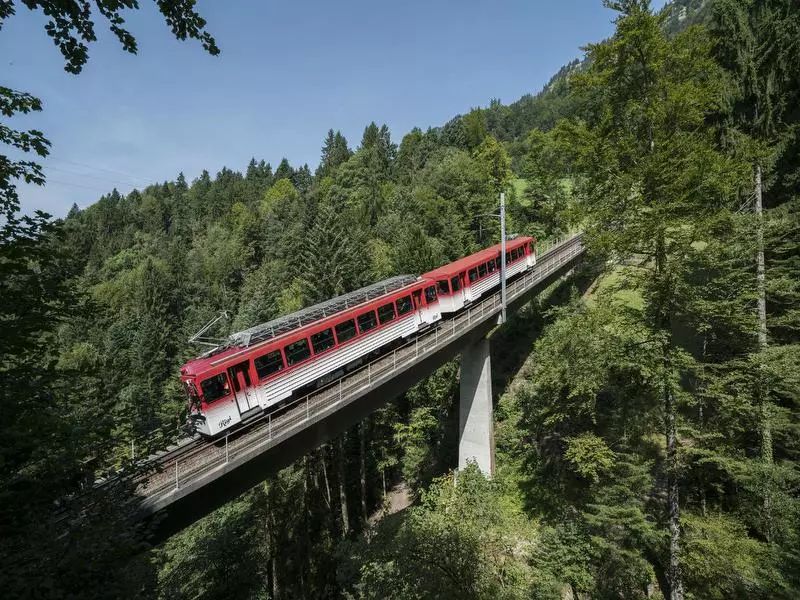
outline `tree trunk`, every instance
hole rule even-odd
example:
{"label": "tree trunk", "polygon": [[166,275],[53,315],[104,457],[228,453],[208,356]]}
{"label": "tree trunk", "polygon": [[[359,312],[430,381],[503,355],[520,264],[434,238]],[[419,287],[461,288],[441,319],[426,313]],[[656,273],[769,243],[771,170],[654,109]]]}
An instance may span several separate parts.
{"label": "tree trunk", "polygon": [[308,455],[304,455],[302,465],[303,475],[303,563],[300,568],[299,573],[300,594],[303,599],[307,598],[306,583],[306,573],[311,573],[311,534],[310,530],[311,510],[309,499],[309,483],[310,472],[308,459]]}
{"label": "tree trunk", "polygon": [[763,213],[762,184],[762,172],[760,164],[756,164],[755,169],[755,210],[757,225],[756,237],[757,243],[757,278],[758,308],[758,342],[759,350],[765,350],[767,345],[766,307],[765,295],[765,269],[764,246]]}
{"label": "tree trunk", "polygon": [[680,566],[680,514],[677,448],[676,413],[671,377],[673,368],[671,358],[672,347],[671,326],[671,308],[673,289],[667,273],[667,264],[665,234],[662,230],[657,237],[655,259],[656,276],[663,287],[660,294],[660,306],[658,306],[656,326],[665,337],[662,343],[663,373],[662,389],[664,405],[665,428],[668,530],[670,536],[667,576],[669,587],[669,600],[684,600],[684,594]]}
{"label": "tree trunk", "polygon": [[278,581],[277,566],[277,562],[275,557],[273,556],[271,560],[272,580],[272,600],[279,600],[280,596],[280,590]]}
{"label": "tree trunk", "polygon": [[[705,518],[707,515],[707,502],[706,481],[705,470],[701,468],[699,481],[700,495],[701,513]],[[704,435],[706,430],[704,416],[704,400],[700,400],[698,407],[698,421],[700,430]],[[702,353],[703,363],[705,363],[707,358],[707,337],[703,336]]]}
{"label": "tree trunk", "polygon": [[[758,291],[758,351],[762,352],[767,349],[767,300],[766,267],[764,263],[764,205],[762,196],[761,173],[761,165],[756,164],[756,183],[755,202],[756,224],[756,279]],[[769,418],[768,401],[762,381],[763,377],[759,375],[759,403],[762,408],[761,417],[761,458],[768,464],[772,464],[772,430]],[[759,362],[763,367],[763,359]]]}
{"label": "tree trunk", "polygon": [[368,521],[367,503],[366,470],[366,436],[367,422],[365,419],[359,426],[360,450],[360,494],[362,517],[365,528]]}
{"label": "tree trunk", "polygon": [[324,445],[321,450],[322,467],[324,484],[325,486],[325,499],[329,512],[331,509],[331,492],[329,480],[327,470],[327,452],[325,451],[326,447]]}
{"label": "tree trunk", "polygon": [[277,554],[276,531],[277,531],[272,508],[271,492],[269,483],[265,481],[264,485],[265,503],[266,503],[264,524],[266,541],[269,559],[268,557],[269,570],[267,580],[272,585],[268,585],[268,590],[271,586],[271,599],[276,600],[280,598],[280,590],[278,582]]}
{"label": "tree trunk", "polygon": [[[767,347],[766,296],[763,210],[762,185],[762,170],[760,164],[755,165],[755,201],[757,256],[757,301],[758,323],[758,349],[762,354]],[[760,409],[761,457],[766,464],[773,464],[772,437],[769,406],[763,374],[763,356],[759,361],[758,402]]]}
{"label": "tree trunk", "polygon": [[[669,379],[669,372],[665,373],[664,391],[666,430],[667,458],[668,517],[668,527],[670,536],[668,577],[670,586],[670,600],[683,600],[684,596],[679,560],[680,552],[680,517],[679,494],[677,467],[677,446],[676,419],[673,393]],[[668,360],[665,354],[665,362]]]}
{"label": "tree trunk", "polygon": [[[771,422],[771,408],[768,395],[768,388],[765,376],[764,352],[767,348],[766,287],[764,241],[764,230],[762,184],[762,169],[760,164],[756,163],[755,168],[755,191],[754,198],[756,221],[756,234],[757,250],[756,255],[757,277],[758,347],[759,355],[756,387],[757,403],[759,410],[760,455],[764,465],[773,465],[773,448]],[[769,481],[767,481],[764,490],[763,505],[765,516],[765,535],[768,541],[771,537],[771,494]]]}
{"label": "tree trunk", "polygon": [[343,439],[340,438],[338,444],[337,469],[339,492],[341,509],[342,529],[342,537],[344,538],[348,535],[350,530],[345,475],[345,459],[346,459]]}
{"label": "tree trunk", "polygon": [[[273,551],[272,534],[269,522],[269,513],[270,509],[269,496],[269,490],[268,483],[264,483],[263,487],[265,499],[265,511],[263,524],[264,528],[264,543],[267,557],[267,562],[270,563]],[[264,572],[264,581],[265,589],[267,590],[271,589],[271,580],[272,576],[270,568]]]}

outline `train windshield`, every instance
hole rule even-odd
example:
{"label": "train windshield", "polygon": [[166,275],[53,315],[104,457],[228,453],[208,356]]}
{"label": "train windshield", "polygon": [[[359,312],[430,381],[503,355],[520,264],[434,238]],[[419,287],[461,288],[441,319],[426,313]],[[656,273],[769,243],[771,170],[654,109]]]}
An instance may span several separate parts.
{"label": "train windshield", "polygon": [[201,384],[204,399],[206,403],[209,403],[226,396],[231,393],[230,387],[225,373],[221,373],[205,380]]}

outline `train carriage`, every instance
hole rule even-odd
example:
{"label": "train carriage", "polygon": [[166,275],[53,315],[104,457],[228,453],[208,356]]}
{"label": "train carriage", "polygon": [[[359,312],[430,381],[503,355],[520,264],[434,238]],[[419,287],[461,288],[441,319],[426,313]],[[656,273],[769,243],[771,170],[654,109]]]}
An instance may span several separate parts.
{"label": "train carriage", "polygon": [[[501,244],[491,247],[438,268],[422,275],[422,279],[428,279],[436,282],[440,308],[443,314],[449,314],[457,312],[470,303],[476,300],[489,290],[500,285],[501,255]],[[534,237],[517,237],[506,242],[506,280],[510,279],[534,265],[536,260]]]}
{"label": "train carriage", "polygon": [[214,436],[254,414],[280,403],[299,391],[351,366],[364,357],[416,332],[441,318],[435,286],[431,282],[412,276],[398,276],[230,336],[228,345],[186,364],[181,370],[181,376],[191,401],[190,417],[196,430],[207,436]]}

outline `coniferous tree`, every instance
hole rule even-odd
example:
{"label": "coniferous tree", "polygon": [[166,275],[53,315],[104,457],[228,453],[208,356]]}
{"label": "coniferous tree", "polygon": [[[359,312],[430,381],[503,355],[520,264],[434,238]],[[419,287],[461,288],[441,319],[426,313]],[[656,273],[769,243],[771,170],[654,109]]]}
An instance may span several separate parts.
{"label": "coniferous tree", "polygon": [[647,0],[607,3],[622,14],[616,21],[616,32],[608,43],[589,46],[590,68],[573,83],[587,103],[586,119],[563,126],[564,138],[575,148],[574,161],[585,177],[581,189],[590,242],[620,258],[634,253],[647,256],[642,283],[645,304],[644,321],[661,356],[654,383],[661,398],[666,457],[662,468],[666,484],[665,526],[670,536],[662,565],[668,587],[665,593],[672,600],[682,599],[685,594],[681,572],[680,479],[678,427],[679,403],[684,394],[678,381],[687,367],[687,357],[675,340],[674,321],[690,291],[685,282],[688,248],[709,234],[704,227],[715,212],[732,203],[738,180],[736,166],[715,148],[714,132],[704,125],[721,94],[722,76],[710,56],[710,44],[701,32],[692,29],[669,41],[661,28],[661,19],[652,14]]}
{"label": "coniferous tree", "polygon": [[394,175],[400,182],[406,184],[410,183],[411,178],[421,165],[419,163],[419,152],[423,139],[423,132],[416,127],[403,137],[399,147],[394,167]]}
{"label": "coniferous tree", "polygon": [[[768,340],[767,290],[769,286],[765,256],[764,188],[774,179],[772,167],[790,137],[796,135],[791,127],[791,120],[798,121],[793,109],[800,98],[800,82],[796,67],[800,58],[800,6],[791,0],[769,0],[765,2],[720,0],[714,4],[715,28],[721,62],[732,73],[737,89],[729,109],[729,115],[733,126],[755,140],[755,147],[744,150],[753,163],[754,181],[753,204],[754,214],[757,305],[757,326],[759,378],[756,393],[761,411],[759,427],[762,442],[761,451],[762,460],[768,465],[773,462],[772,415],[774,408],[770,396],[769,383],[764,373]],[[771,502],[767,494],[765,504]],[[780,283],[772,289],[781,289]]]}
{"label": "coniferous tree", "polygon": [[301,194],[305,194],[311,187],[313,178],[309,166],[305,164],[294,172],[291,177],[291,181],[295,187]]}
{"label": "coniferous tree", "polygon": [[441,143],[445,145],[464,149],[468,149],[468,138],[465,127],[463,117],[458,116],[446,123],[442,128],[440,134]]}
{"label": "coniferous tree", "polygon": [[324,142],[322,150],[320,163],[315,174],[319,178],[331,175],[334,170],[341,164],[345,162],[352,154],[347,145],[346,139],[339,130],[334,133],[333,129],[330,129]]}
{"label": "coniferous tree", "polygon": [[467,146],[472,149],[477,148],[484,140],[488,134],[486,118],[486,111],[476,107],[462,118],[466,139]]}
{"label": "coniferous tree", "polygon": [[361,144],[359,148],[364,149],[373,148],[379,143],[380,131],[376,123],[373,121],[368,125],[366,126],[362,136]]}
{"label": "coniferous tree", "polygon": [[347,226],[344,215],[329,202],[324,200],[319,206],[301,255],[304,266],[302,278],[306,304],[317,303],[352,290],[364,284],[367,266],[362,259],[357,229]]}
{"label": "coniferous tree", "polygon": [[283,158],[275,171],[274,177],[274,181],[278,181],[282,179],[291,179],[293,175],[294,171],[291,166],[289,162],[286,158]]}

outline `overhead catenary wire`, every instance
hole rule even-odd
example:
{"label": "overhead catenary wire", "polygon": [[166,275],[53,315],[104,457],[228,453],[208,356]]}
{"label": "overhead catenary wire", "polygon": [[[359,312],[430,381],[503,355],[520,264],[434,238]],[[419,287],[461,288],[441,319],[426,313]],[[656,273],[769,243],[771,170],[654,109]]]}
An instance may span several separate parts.
{"label": "overhead catenary wire", "polygon": [[120,187],[130,186],[131,187],[141,187],[141,185],[131,181],[130,182],[118,180],[86,173],[81,173],[58,167],[47,165],[43,167],[45,171],[50,170],[77,177],[86,178],[113,184]]}
{"label": "overhead catenary wire", "polygon": [[85,189],[104,194],[109,192],[108,188],[103,188],[77,183],[60,180],[47,177],[46,180],[47,183],[55,183],[55,184],[71,186]]}
{"label": "overhead catenary wire", "polygon": [[51,156],[47,158],[47,162],[54,162],[81,167],[95,171],[102,171],[129,179],[139,181],[146,185],[148,185],[157,180],[156,178],[151,178],[149,179],[120,171],[94,165],[88,165],[88,164],[70,160],[57,158]]}

